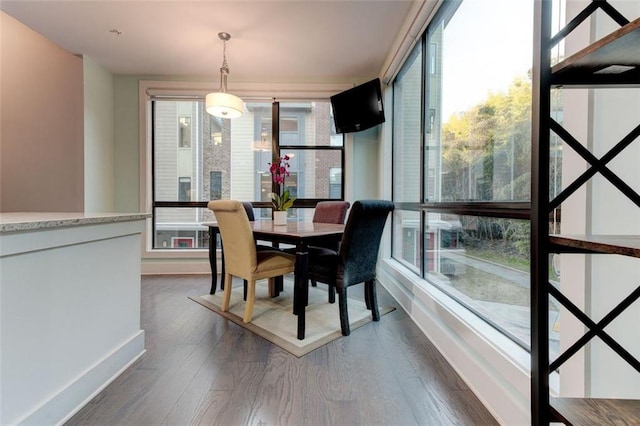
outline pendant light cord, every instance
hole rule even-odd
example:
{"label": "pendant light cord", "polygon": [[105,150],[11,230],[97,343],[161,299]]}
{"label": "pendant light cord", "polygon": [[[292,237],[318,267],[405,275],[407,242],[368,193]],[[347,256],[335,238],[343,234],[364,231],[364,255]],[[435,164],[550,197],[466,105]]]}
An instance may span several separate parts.
{"label": "pendant light cord", "polygon": [[220,92],[225,93],[227,92],[227,77],[229,73],[229,69],[226,57],[226,39],[221,37],[223,41],[223,61],[222,65],[220,69]]}

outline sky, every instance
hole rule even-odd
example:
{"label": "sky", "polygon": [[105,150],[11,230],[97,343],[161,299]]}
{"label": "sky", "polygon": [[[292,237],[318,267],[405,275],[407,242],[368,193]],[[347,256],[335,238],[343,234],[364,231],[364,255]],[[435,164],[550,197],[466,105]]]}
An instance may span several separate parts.
{"label": "sky", "polygon": [[526,77],[528,70],[532,68],[533,26],[533,0],[469,0],[463,2],[445,29],[444,39],[443,78],[443,118],[445,123],[452,113],[465,111],[484,100],[491,93],[504,92],[516,76]]}

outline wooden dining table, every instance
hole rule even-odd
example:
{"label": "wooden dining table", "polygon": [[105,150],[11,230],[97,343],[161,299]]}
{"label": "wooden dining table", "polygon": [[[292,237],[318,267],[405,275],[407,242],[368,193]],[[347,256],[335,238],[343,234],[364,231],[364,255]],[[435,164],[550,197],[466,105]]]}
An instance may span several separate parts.
{"label": "wooden dining table", "polygon": [[[297,317],[297,338],[303,341],[305,334],[305,309],[308,298],[308,247],[314,245],[322,245],[340,240],[344,232],[345,224],[320,223],[303,221],[288,221],[286,225],[276,225],[270,220],[258,220],[251,223],[255,241],[265,241],[277,244],[288,244],[296,246],[296,259],[295,268],[293,312]],[[218,224],[214,222],[202,223],[209,228],[209,258],[212,274],[212,281],[211,294],[215,293],[217,286],[217,236],[219,232]],[[220,283],[221,289],[224,278],[224,264],[223,262]]]}

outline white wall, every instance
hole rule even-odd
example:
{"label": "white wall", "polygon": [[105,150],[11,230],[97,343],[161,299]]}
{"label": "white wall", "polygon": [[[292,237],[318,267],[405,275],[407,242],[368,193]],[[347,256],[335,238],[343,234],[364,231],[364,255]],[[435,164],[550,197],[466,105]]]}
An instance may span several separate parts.
{"label": "white wall", "polygon": [[380,140],[379,132],[381,126],[377,126],[370,129],[351,134],[347,138],[347,145],[350,149],[345,149],[345,155],[349,160],[346,167],[350,180],[346,186],[349,190],[349,195],[346,199],[352,202],[356,200],[367,199],[374,199],[379,198],[378,192],[379,166],[378,156]]}
{"label": "white wall", "polygon": [[133,76],[114,76],[114,128],[115,143],[114,147],[115,177],[115,212],[141,212],[139,168],[139,119],[138,96],[138,78]]}
{"label": "white wall", "polygon": [[113,75],[106,69],[89,58],[84,56],[83,61],[84,83],[84,167],[85,173],[84,196],[84,212],[113,212],[115,192],[114,185],[115,174],[114,153],[114,92]]}
{"label": "white wall", "polygon": [[[564,116],[567,129],[597,157],[601,156],[640,123],[640,88],[617,88],[613,89],[564,89]],[[640,281],[640,259],[610,255],[561,255],[561,272],[562,290],[575,303],[597,322],[614,306],[635,289]],[[560,378],[560,394],[564,396],[579,396],[631,398],[640,399],[640,375],[597,338],[586,349],[581,351],[563,366]],[[640,234],[639,209],[600,175],[595,175],[579,193],[569,198],[563,206],[563,217],[573,218],[562,223],[563,233],[576,234]],[[605,330],[625,348],[640,360],[640,343],[635,325],[640,321],[640,306],[636,303]],[[637,166],[640,156],[640,145],[638,139],[607,166],[631,187],[640,194],[640,170]],[[571,53],[617,29],[618,25],[604,13],[599,13],[592,26],[580,27],[567,44],[567,52]],[[564,309],[561,313],[561,345],[565,349],[584,333],[584,327]],[[564,150],[563,178],[575,178],[578,173],[586,169],[586,162],[565,146]],[[631,21],[640,15],[640,2],[612,1],[613,5]],[[570,1],[567,14],[572,15],[586,5],[585,1]]]}
{"label": "white wall", "polygon": [[2,28],[2,154],[0,211],[65,211],[110,212],[114,211],[114,95],[113,76],[104,68],[90,59],[71,54],[2,12],[1,16]]}
{"label": "white wall", "polygon": [[[587,292],[591,304],[589,311],[593,318],[600,319],[612,308],[638,287],[640,280],[640,259],[622,256],[604,255],[588,257],[589,273]],[[594,96],[594,150],[603,154],[640,123],[640,88],[631,90],[611,89],[598,90]],[[591,212],[590,225],[592,234],[640,235],[640,208],[624,196],[605,179],[600,176],[592,183],[589,204]],[[640,398],[640,374],[604,344],[598,344],[591,348],[588,366],[592,371],[587,395],[597,397]],[[625,348],[640,360],[640,342],[637,326],[640,322],[640,303],[636,302],[621,315],[619,319],[605,329]],[[610,163],[611,170],[623,179],[636,193],[640,193],[640,140],[636,139],[619,157]],[[634,16],[640,16],[640,7],[638,13]]]}
{"label": "white wall", "polygon": [[84,209],[83,74],[82,59],[64,50],[0,10],[0,28],[1,32],[0,59],[2,70],[0,85],[0,190],[0,212],[25,211],[56,211],[79,212]]}

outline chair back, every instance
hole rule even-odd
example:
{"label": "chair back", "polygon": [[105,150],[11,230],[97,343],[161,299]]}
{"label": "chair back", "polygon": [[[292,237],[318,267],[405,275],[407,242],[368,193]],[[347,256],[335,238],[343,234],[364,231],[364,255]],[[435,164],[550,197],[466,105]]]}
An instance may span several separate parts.
{"label": "chair back", "polygon": [[250,202],[245,202],[242,202],[242,204],[247,214],[249,222],[250,221],[251,222],[255,221],[255,217],[252,203]]}
{"label": "chair back", "polygon": [[347,211],[350,205],[350,203],[346,201],[322,201],[317,203],[312,221],[318,223],[328,223],[343,224],[346,216]]}
{"label": "chair back", "polygon": [[380,243],[388,215],[394,209],[394,205],[391,201],[381,200],[361,200],[354,202],[348,217],[340,248],[341,267],[343,268],[343,278],[345,287],[374,279]]}
{"label": "chair back", "polygon": [[208,208],[214,212],[219,228],[224,250],[225,264],[226,271],[234,276],[245,277],[252,274],[257,269],[257,261],[256,246],[251,225],[242,202],[234,200],[215,200],[208,203]]}

